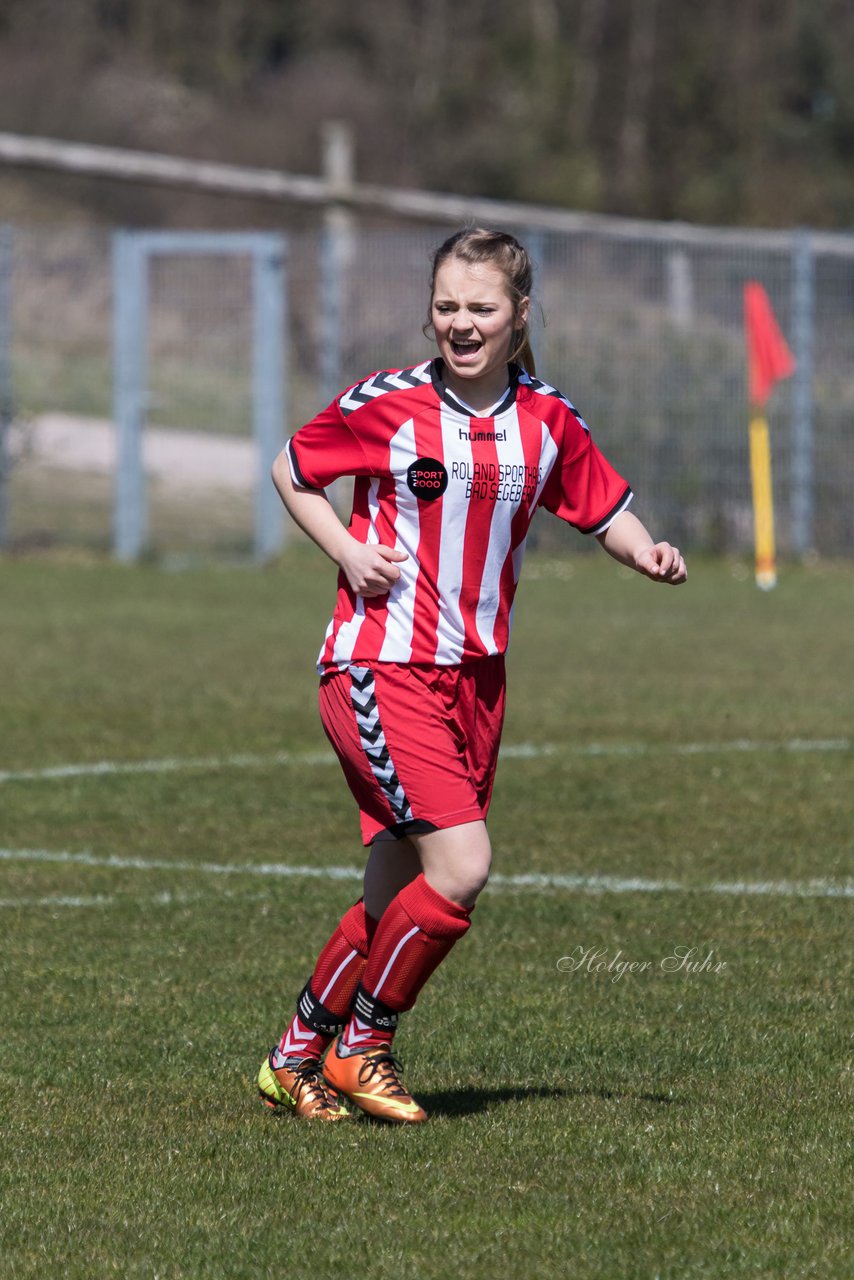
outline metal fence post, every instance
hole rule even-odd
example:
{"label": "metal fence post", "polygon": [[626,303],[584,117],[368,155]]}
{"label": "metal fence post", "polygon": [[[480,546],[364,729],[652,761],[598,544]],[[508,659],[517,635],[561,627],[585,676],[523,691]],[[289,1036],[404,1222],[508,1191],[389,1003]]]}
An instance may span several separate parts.
{"label": "metal fence post", "polygon": [[690,328],[694,313],[694,287],[692,267],[687,250],[680,245],[666,250],[666,287],[670,322],[677,331],[684,332]]}
{"label": "metal fence post", "polygon": [[254,550],[256,559],[264,561],[276,554],[283,542],[283,509],[270,478],[270,466],[283,445],[286,393],[284,362],[286,319],[285,241],[280,239],[276,246],[256,248],[253,257],[253,414],[257,459]]}
{"label": "metal fence post", "polygon": [[319,367],[321,400],[325,406],[341,391],[341,333],[342,255],[337,231],[326,225],[322,229],[320,239],[320,338]]}
{"label": "metal fence post", "polygon": [[792,281],[793,344],[796,363],[792,387],[791,521],[792,527],[792,550],[797,555],[805,555],[814,549],[814,479],[813,398],[812,393],[815,298],[814,258],[810,232],[800,229],[794,235],[793,246]]}
{"label": "metal fence post", "polygon": [[13,414],[12,373],[12,320],[11,316],[12,298],[11,294],[13,235],[11,226],[0,226],[0,550],[7,546],[9,533],[8,492],[8,480],[10,468],[8,437]]}
{"label": "metal fence post", "polygon": [[147,347],[147,259],[141,251],[132,232],[119,231],[114,234],[112,259],[114,302],[113,327],[114,391],[114,418],[116,433],[116,467],[114,521],[114,553],[119,560],[127,562],[136,560],[142,552],[146,538],[145,488],[142,455],[142,434],[145,416]]}

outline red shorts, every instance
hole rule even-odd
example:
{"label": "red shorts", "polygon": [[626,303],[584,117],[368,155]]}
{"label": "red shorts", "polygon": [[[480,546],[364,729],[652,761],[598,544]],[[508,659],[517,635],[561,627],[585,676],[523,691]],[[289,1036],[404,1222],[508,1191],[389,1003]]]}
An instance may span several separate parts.
{"label": "red shorts", "polygon": [[395,836],[444,828],[486,818],[491,796],[505,709],[505,671],[503,654],[458,665],[441,667],[384,663],[332,671],[322,675],[319,696],[321,718],[360,810],[363,841],[368,846],[380,832],[388,830]]}

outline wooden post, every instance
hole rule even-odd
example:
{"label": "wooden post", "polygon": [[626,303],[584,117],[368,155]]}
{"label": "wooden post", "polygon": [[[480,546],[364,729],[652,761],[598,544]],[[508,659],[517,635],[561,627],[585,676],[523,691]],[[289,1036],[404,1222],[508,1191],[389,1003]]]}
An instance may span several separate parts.
{"label": "wooden post", "polygon": [[0,231],[0,551],[7,545],[9,536],[8,481],[11,466],[8,437],[13,415],[12,370],[12,321],[11,317],[12,301],[11,293],[13,234],[11,226],[1,226]]}
{"label": "wooden post", "polygon": [[[321,340],[320,349],[320,384],[323,403],[328,405],[343,388],[342,336],[349,318],[350,271],[354,254],[354,234],[353,217],[349,203],[354,187],[354,146],[351,127],[343,121],[328,121],[322,129],[324,179],[333,194],[333,200],[324,206],[321,252],[320,287]],[[350,491],[347,482],[337,481],[328,490],[329,497],[340,517],[349,516]]]}

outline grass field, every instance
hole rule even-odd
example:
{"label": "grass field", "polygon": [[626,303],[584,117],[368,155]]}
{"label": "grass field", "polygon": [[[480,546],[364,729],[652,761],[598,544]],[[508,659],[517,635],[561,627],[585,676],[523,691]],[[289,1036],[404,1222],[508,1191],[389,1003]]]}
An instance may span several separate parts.
{"label": "grass field", "polygon": [[[22,558],[0,562],[0,923],[2,954],[0,1089],[0,1277],[315,1277],[660,1280],[851,1276],[854,836],[851,645],[854,628],[854,565],[786,569],[775,593],[758,593],[742,565],[700,561],[679,592],[653,587],[599,555],[530,562],[516,612],[506,743],[490,824],[500,879],[480,900],[471,932],[433,979],[397,1037],[408,1083],[431,1114],[430,1124],[405,1132],[364,1121],[319,1128],[265,1112],[254,1099],[254,1075],[335,919],[359,893],[355,812],[316,720],[313,662],[334,592],[331,566],[309,547],[295,547],[271,570],[204,567],[185,573]],[[698,972],[663,961],[692,947]]]}

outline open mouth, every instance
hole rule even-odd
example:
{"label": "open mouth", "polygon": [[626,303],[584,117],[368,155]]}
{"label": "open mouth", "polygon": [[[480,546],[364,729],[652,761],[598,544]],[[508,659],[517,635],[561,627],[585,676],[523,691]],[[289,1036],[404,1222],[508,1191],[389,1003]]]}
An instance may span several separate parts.
{"label": "open mouth", "polygon": [[452,340],[450,344],[453,352],[456,357],[461,358],[475,354],[481,349],[481,343],[474,340],[468,340],[464,341],[458,340]]}

